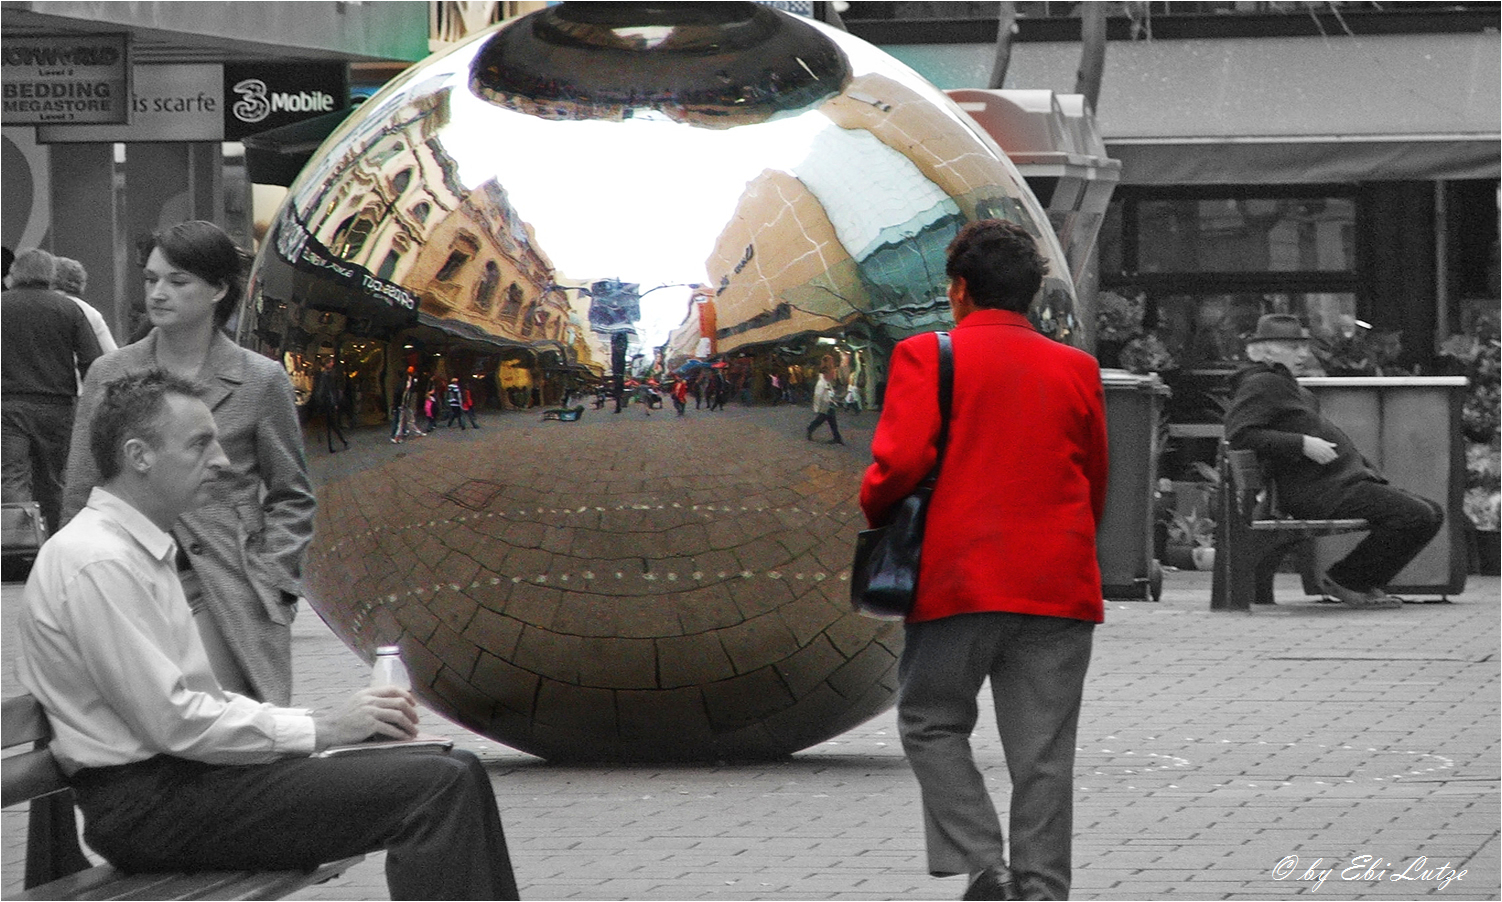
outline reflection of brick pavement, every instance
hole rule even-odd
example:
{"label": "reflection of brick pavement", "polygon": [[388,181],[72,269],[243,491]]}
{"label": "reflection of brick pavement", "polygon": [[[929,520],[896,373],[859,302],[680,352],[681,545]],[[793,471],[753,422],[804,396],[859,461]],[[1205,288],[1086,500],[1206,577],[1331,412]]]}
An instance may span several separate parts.
{"label": "reflection of brick pavement", "polygon": [[[1455,604],[1355,613],[1301,601],[1297,577],[1279,576],[1279,597],[1292,603],[1249,615],[1208,613],[1208,574],[1170,572],[1162,602],[1108,603],[1107,622],[1099,631],[1081,726],[1076,815],[1076,899],[1185,898],[1271,899],[1302,895],[1342,899],[1499,898],[1498,781],[1499,740],[1498,579],[1473,577]],[[534,899],[944,899],[959,896],[959,881],[926,878],[915,791],[888,713],[779,763],[749,765],[601,767],[551,765],[445,723],[432,724],[486,759],[506,822],[523,896]],[[298,703],[325,707],[362,683],[367,668],[316,618],[304,612],[293,629]],[[342,879],[299,894],[306,899],[385,898],[378,855]],[[8,810],[3,819],[3,895],[19,887],[25,816]],[[984,711],[974,744],[1004,803],[1006,773],[990,715]],[[1469,872],[1456,883],[1392,879],[1446,865]],[[4,629],[4,693],[14,693],[11,629]],[[12,623],[20,587],[3,587],[5,625]],[[318,454],[316,468],[340,462]]]}
{"label": "reflection of brick pavement", "polygon": [[866,455],[853,429],[849,447],[808,442],[801,433],[812,414],[800,407],[735,409],[683,417],[588,410],[579,423],[539,422],[536,413],[490,417],[480,435],[443,432],[367,458],[368,469],[355,470],[353,457],[339,462],[345,475],[322,482],[311,591],[342,638],[361,650],[398,642],[427,697],[450,717],[520,747],[556,759],[696,760],[777,756],[829,738],[889,705],[894,689],[898,629],[852,615],[846,600],[849,549],[861,520],[854,498]]}

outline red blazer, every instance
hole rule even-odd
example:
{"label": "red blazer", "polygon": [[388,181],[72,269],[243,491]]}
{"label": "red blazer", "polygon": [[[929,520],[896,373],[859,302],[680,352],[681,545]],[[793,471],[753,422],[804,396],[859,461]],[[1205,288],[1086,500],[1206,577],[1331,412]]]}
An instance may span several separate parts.
{"label": "red blazer", "polygon": [[[928,512],[917,599],[908,621],[917,622],[968,613],[999,611],[1103,621],[1101,582],[1095,544],[1107,488],[1108,453],[1103,390],[1097,362],[1089,354],[1042,337],[1023,315],[1001,310],[978,310],[952,331],[955,379],[948,448]],[[873,462],[864,475],[860,504],[873,527],[928,474],[936,458],[939,427],[936,337],[926,333],[898,343],[891,358],[885,402],[872,444]]]}

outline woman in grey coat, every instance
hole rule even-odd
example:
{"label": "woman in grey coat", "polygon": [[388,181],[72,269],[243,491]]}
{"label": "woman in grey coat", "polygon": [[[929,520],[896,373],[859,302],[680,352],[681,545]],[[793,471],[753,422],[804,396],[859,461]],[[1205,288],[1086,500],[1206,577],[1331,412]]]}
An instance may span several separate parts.
{"label": "woman in grey coat", "polygon": [[231,239],[211,223],[191,220],[154,234],[144,266],[147,314],[154,328],[145,338],[99,359],[89,372],[77,407],[62,511],[65,523],[83,506],[100,477],[89,449],[91,418],[107,383],[120,376],[160,368],[203,384],[230,467],[214,483],[209,504],[182,516],[174,530],[182,582],[215,671],[224,687],[276,705],[289,705],[291,693],[290,627],[302,589],[301,568],[312,533],[316,501],[311,488],[292,387],[280,363],[235,345],[221,329],[243,296],[244,258]]}

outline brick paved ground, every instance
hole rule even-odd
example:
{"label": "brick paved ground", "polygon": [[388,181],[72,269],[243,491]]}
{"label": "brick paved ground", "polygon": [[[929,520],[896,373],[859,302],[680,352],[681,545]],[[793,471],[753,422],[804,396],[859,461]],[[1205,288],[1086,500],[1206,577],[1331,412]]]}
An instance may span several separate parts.
{"label": "brick paved ground", "polygon": [[[1170,572],[1162,602],[1111,602],[1098,637],[1080,728],[1074,896],[1081,899],[1280,898],[1302,895],[1343,899],[1502,898],[1499,840],[1499,581],[1473,577],[1451,604],[1410,605],[1396,611],[1352,612],[1304,599],[1294,576],[1279,577],[1279,608],[1250,614],[1210,614],[1208,574]],[[524,896],[534,899],[941,899],[958,897],[960,882],[925,876],[914,784],[900,754],[891,711],[832,740],[779,762],[756,765],[601,767],[551,765],[447,724],[431,724],[482,756],[490,767]],[[364,682],[366,667],[306,610],[294,626],[298,703],[326,706]],[[298,895],[305,899],[385,898],[378,855],[341,879]],[[25,817],[8,811],[0,822],[4,894],[19,886]],[[974,745],[1005,803],[1005,770],[991,717],[985,713]],[[324,479],[386,440],[372,431],[354,439],[367,447],[346,457],[313,455]],[[12,630],[4,630],[2,689],[14,694]],[[0,590],[5,625],[12,623],[20,587]],[[1442,887],[1436,871],[1445,864],[1466,874]],[[472,441],[455,433],[423,441]]]}

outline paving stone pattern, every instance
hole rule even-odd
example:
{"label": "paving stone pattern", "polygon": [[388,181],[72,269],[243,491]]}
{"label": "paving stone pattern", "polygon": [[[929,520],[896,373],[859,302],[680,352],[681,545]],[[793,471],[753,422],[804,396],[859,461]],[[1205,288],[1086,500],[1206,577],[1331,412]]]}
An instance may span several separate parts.
{"label": "paving stone pattern", "polygon": [[[1209,613],[1209,574],[1170,571],[1161,602],[1110,602],[1096,644],[1081,722],[1075,817],[1075,899],[1502,898],[1499,840],[1499,584],[1496,577],[1474,577],[1449,604],[1413,604],[1394,611],[1350,611],[1302,598],[1297,576],[1278,577],[1278,607],[1247,613]],[[961,882],[927,877],[915,784],[902,757],[891,710],[803,751],[772,763],[602,766],[551,764],[429,715],[426,725],[481,755],[492,774],[523,894],[528,899],[957,899]],[[293,626],[297,703],[329,707],[366,680],[369,668],[306,609]],[[304,890],[295,899],[386,899],[379,853],[336,881]],[[1007,776],[992,716],[984,707],[973,745],[1001,806],[1007,800]],[[19,889],[25,833],[23,808],[0,817],[4,895]],[[14,694],[12,630],[6,628],[2,691]],[[19,602],[19,585],[0,591],[7,628]],[[319,453],[313,461],[321,473],[360,462]],[[462,445],[478,438],[454,433],[421,440]],[[789,429],[801,429],[801,412],[786,414]],[[386,444],[374,433],[351,439]]]}
{"label": "paving stone pattern", "polygon": [[800,408],[760,408],[679,418],[634,407],[622,414],[589,410],[579,423],[538,422],[534,414],[491,418],[490,427],[455,444],[448,429],[368,459],[369,468],[324,481],[309,572],[318,609],[349,644],[368,654],[380,644],[400,644],[417,683],[437,709],[480,732],[550,759],[699,760],[776,757],[828,739],[891,705],[901,629],[854,615],[848,605],[848,559],[855,532],[865,525],[855,501],[865,456],[847,447],[808,442],[797,429],[811,414]]}

